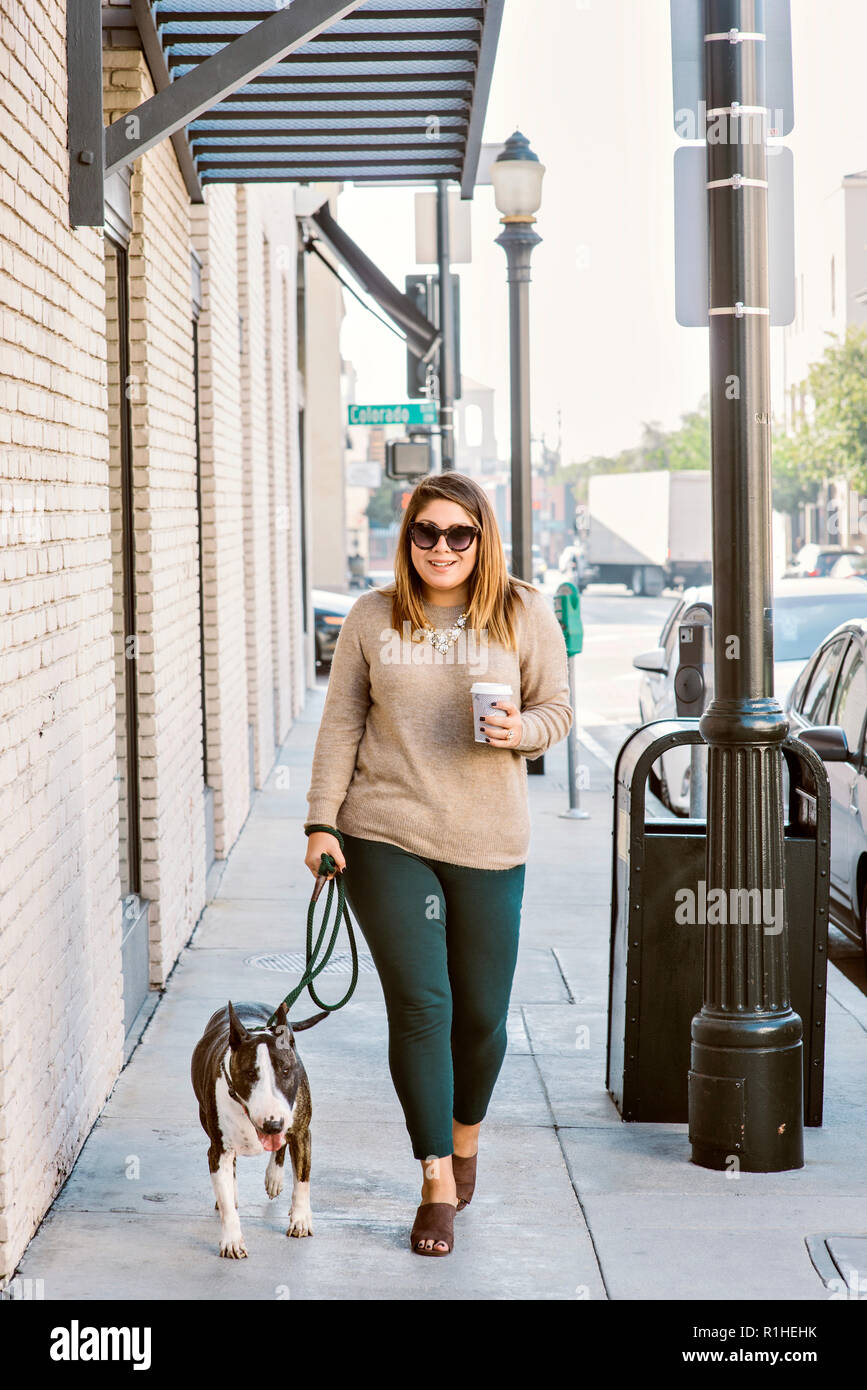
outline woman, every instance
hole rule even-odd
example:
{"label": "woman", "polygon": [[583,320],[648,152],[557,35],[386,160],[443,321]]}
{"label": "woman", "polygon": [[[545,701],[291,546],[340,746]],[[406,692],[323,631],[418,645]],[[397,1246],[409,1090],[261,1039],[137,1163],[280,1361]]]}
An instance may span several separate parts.
{"label": "woman", "polygon": [[[496,519],[485,493],[471,478],[452,472],[427,476],[416,485],[406,509],[394,564],[394,584],[359,596],[345,619],[337,642],[314,757],[308,800],[306,864],[315,876],[323,853],[332,854],[379,975],[388,1013],[390,1070],[416,1156],[422,1163],[422,1198],[409,1241],[415,1253],[442,1257],[452,1251],[454,1213],[469,1203],[474,1192],[479,1132],[506,1050],[506,1019],[516,958],[530,826],[525,758],[535,758],[566,735],[571,724],[565,643],[549,602],[535,587],[508,575]],[[477,681],[510,685],[513,698],[501,698],[484,722],[484,741],[475,741],[471,686]]]}

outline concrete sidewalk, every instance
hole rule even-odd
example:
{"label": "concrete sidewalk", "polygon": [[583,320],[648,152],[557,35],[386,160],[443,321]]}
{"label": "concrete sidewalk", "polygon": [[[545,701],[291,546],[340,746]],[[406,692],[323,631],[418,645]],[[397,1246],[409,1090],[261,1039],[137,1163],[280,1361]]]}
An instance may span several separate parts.
{"label": "concrete sidewalk", "polygon": [[[254,955],[303,950],[311,878],[303,863],[307,778],[324,692],[316,691],[298,720],[227,864],[219,890],[184,951],[142,1041],[120,1077],[66,1184],[21,1261],[19,1276],[44,1281],[45,1299],[606,1299],[827,1299],[830,1295],[808,1256],[806,1237],[837,1236],[837,1254],[867,1280],[867,1115],[867,999],[831,965],[829,974],[825,1126],[805,1133],[807,1166],[799,1172],[732,1177],[691,1166],[685,1125],[623,1124],[605,1089],[611,826],[611,759],[590,739],[584,749],[592,787],[581,793],[590,821],[559,818],[567,800],[565,743],[546,756],[546,776],[529,778],[534,829],[522,919],[522,943],[509,1023],[509,1050],[483,1132],[477,1194],[456,1221],[456,1251],[446,1260],[420,1260],[408,1251],[409,1230],[419,1196],[419,1174],[388,1072],[386,1022],[379,980],[368,967],[349,1007],[298,1039],[313,1095],[313,1239],[286,1239],[290,1183],[274,1203],[264,1192],[265,1158],[238,1160],[241,1219],[250,1258],[239,1262],[218,1259],[219,1227],[189,1070],[191,1051],[208,1016],[229,997],[277,1002],[298,977],[247,963]],[[334,999],[345,991],[348,975],[322,973],[319,994]],[[590,1047],[577,1047],[578,1028],[588,1028]]]}

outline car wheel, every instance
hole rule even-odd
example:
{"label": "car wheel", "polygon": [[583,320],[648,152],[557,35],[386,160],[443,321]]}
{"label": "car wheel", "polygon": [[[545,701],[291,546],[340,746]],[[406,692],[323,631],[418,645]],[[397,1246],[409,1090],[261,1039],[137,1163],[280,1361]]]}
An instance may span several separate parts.
{"label": "car wheel", "polygon": [[648,597],[659,597],[663,593],[664,585],[664,576],[660,570],[656,569],[645,571],[644,591]]}
{"label": "car wheel", "polygon": [[865,964],[867,968],[867,885],[866,883],[861,895],[860,912],[860,942]]}
{"label": "car wheel", "polygon": [[645,579],[644,569],[640,567],[636,567],[632,573],[630,587],[635,596],[642,596],[644,593],[644,577]]}

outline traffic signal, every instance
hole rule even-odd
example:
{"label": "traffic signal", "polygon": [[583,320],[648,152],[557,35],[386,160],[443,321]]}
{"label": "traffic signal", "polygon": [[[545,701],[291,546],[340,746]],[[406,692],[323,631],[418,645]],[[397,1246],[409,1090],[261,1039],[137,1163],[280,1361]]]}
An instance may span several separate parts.
{"label": "traffic signal", "polygon": [[[439,308],[439,275],[413,274],[405,277],[405,292],[422,315],[437,327],[441,327]],[[439,349],[424,363],[407,348],[407,395],[409,399],[436,398],[435,380],[439,367]],[[451,277],[454,298],[455,340],[453,347],[455,367],[454,373],[455,389],[455,401],[461,397],[460,328],[460,280],[457,274],[452,273]]]}

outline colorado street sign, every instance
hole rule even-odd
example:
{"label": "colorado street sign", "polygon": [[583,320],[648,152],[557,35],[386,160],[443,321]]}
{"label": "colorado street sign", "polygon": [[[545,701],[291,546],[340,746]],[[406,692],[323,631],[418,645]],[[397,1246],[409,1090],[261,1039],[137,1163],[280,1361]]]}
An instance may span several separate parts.
{"label": "colorado street sign", "polygon": [[369,405],[349,404],[348,409],[348,425],[380,426],[385,425],[436,425],[438,421],[438,407],[435,401],[422,401],[413,403]]}

